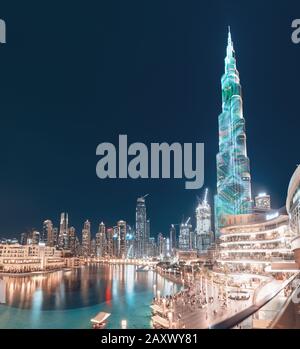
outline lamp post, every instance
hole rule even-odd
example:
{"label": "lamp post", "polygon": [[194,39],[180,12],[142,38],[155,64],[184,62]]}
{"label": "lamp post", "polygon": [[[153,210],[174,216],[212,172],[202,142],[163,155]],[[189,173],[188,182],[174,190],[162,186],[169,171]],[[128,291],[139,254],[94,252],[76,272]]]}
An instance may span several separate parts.
{"label": "lamp post", "polygon": [[169,311],[168,313],[169,325],[169,329],[172,329],[173,325],[172,327],[173,323],[173,315],[172,311]]}
{"label": "lamp post", "polygon": [[164,298],[162,299],[163,307],[163,313],[165,316],[165,312],[166,308],[165,310],[166,306],[166,299]]}
{"label": "lamp post", "polygon": [[122,329],[126,329],[127,327],[127,320],[122,320],[121,323],[121,327]]}

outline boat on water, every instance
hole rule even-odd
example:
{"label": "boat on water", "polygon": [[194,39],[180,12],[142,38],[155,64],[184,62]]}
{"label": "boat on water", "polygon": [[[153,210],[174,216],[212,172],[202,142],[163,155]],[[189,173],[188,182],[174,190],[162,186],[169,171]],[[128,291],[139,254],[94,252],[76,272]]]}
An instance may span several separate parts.
{"label": "boat on water", "polygon": [[99,312],[95,317],[90,320],[91,321],[93,325],[92,324],[93,329],[102,329],[106,326],[107,322],[108,321],[106,321],[111,314],[109,313],[103,312]]}

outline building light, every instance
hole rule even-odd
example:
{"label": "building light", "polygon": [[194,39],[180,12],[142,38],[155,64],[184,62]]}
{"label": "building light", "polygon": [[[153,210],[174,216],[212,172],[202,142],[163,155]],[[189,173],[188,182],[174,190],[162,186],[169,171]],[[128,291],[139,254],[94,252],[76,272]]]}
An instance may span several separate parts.
{"label": "building light", "polygon": [[279,212],[274,212],[276,213],[268,214],[266,216],[266,220],[270,220],[278,217],[279,216]]}

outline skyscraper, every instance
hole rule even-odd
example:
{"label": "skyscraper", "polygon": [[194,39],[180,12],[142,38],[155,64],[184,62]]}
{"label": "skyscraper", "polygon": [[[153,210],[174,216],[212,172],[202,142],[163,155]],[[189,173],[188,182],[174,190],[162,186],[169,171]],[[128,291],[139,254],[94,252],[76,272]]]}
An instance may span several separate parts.
{"label": "skyscraper", "polygon": [[107,228],[106,231],[106,235],[107,249],[107,253],[108,257],[112,257],[113,255],[113,243],[114,229],[112,228]]}
{"label": "skyscraper", "polygon": [[121,258],[126,258],[126,222],[122,220],[121,220],[117,222],[118,230],[119,249],[118,253],[118,257]]}
{"label": "skyscraper", "polygon": [[176,229],[173,223],[170,228],[170,246],[171,252],[175,252],[173,251],[175,250],[177,246]]}
{"label": "skyscraper", "polygon": [[145,255],[148,256],[149,256],[150,239],[150,219],[147,219],[146,224],[146,228],[145,245]]}
{"label": "skyscraper", "polygon": [[35,230],[33,230],[32,233],[32,239],[31,243],[34,245],[38,245],[40,242],[40,232],[39,232]]}
{"label": "skyscraper", "polygon": [[96,255],[96,241],[94,237],[92,240],[91,238],[90,251],[90,255],[93,257],[97,256]]}
{"label": "skyscraper", "polygon": [[157,252],[159,257],[163,257],[164,249],[164,238],[162,233],[158,233],[157,238],[157,247],[158,251]]}
{"label": "skyscraper", "polygon": [[146,211],[145,198],[147,195],[144,196],[137,199],[136,211],[136,226],[135,245],[136,243],[135,250],[135,254],[137,258],[141,258],[146,256],[147,254],[147,249],[149,242],[149,240],[147,232],[147,220]]}
{"label": "skyscraper", "polygon": [[182,250],[191,250],[193,245],[192,240],[192,236],[191,232],[192,226],[189,222],[190,218],[185,222],[180,225],[179,240],[179,249]]}
{"label": "skyscraper", "polygon": [[87,220],[84,222],[84,226],[82,232],[82,253],[84,257],[86,257],[90,256],[91,248],[91,229],[90,231],[91,226],[89,220]]}
{"label": "skyscraper", "polygon": [[96,256],[99,257],[105,257],[107,250],[107,245],[105,229],[105,225],[102,221],[99,225],[98,231],[96,235]]}
{"label": "skyscraper", "polygon": [[225,72],[221,79],[222,93],[222,112],[219,116],[219,152],[217,156],[217,194],[215,197],[215,222],[216,234],[219,235],[219,228],[225,225],[225,216],[252,213],[251,184],[250,167],[247,155],[245,124],[245,120],[243,116],[242,98],[240,80],[238,71],[236,67],[236,59],[230,32],[229,29],[228,36],[228,41],[225,62]]}
{"label": "skyscraper", "polygon": [[72,254],[72,255],[76,255],[76,232],[74,227],[73,226],[69,228],[69,235],[68,233],[69,239],[69,247]]}
{"label": "skyscraper", "polygon": [[42,236],[41,240],[46,243],[47,243],[47,246],[53,247],[54,245],[53,227],[52,221],[50,220],[45,220],[43,223]]}
{"label": "skyscraper", "polygon": [[202,252],[207,251],[207,250],[210,246],[212,242],[211,216],[211,208],[207,200],[207,190],[206,188],[203,200],[198,205],[196,209],[196,247],[198,251]]}
{"label": "skyscraper", "polygon": [[68,226],[68,213],[63,213],[65,212],[61,213],[60,224],[58,240],[58,245],[60,249],[68,249],[69,247],[69,242],[68,233],[69,235]]}

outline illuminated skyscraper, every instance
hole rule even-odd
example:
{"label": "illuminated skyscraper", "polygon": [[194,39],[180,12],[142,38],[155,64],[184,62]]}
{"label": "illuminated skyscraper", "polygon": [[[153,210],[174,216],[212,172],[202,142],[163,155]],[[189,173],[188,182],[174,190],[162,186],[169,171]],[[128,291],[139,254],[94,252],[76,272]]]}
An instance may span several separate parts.
{"label": "illuminated skyscraper", "polygon": [[105,229],[105,225],[102,221],[99,225],[98,231],[96,235],[96,256],[99,257],[105,257],[107,250],[106,234]]}
{"label": "illuminated skyscraper", "polygon": [[51,220],[45,220],[43,223],[42,237],[42,241],[48,244],[46,245],[52,247],[54,246],[53,224]]}
{"label": "illuminated skyscraper", "polygon": [[90,228],[91,226],[89,221],[87,220],[86,219],[82,232],[82,252],[84,257],[88,257],[90,255],[91,249],[91,232]]}
{"label": "illuminated skyscraper", "polygon": [[219,235],[219,228],[225,225],[225,216],[252,213],[251,184],[250,167],[247,155],[245,125],[245,120],[243,116],[242,100],[240,80],[238,71],[236,67],[236,60],[230,31],[229,29],[227,49],[225,60],[225,72],[221,79],[222,93],[222,112],[219,116],[219,152],[217,155],[217,194],[215,197],[215,218],[216,234]]}
{"label": "illuminated skyscraper", "polygon": [[69,247],[72,254],[75,255],[76,253],[76,232],[74,227],[73,226],[69,228]]}
{"label": "illuminated skyscraper", "polygon": [[170,247],[171,253],[175,253],[175,250],[177,246],[177,244],[176,229],[173,223],[170,228]]}
{"label": "illuminated skyscraper", "polygon": [[192,226],[190,223],[189,225],[190,217],[186,222],[181,224],[180,226],[179,237],[179,249],[182,250],[191,250],[193,246],[191,230],[192,230]]}
{"label": "illuminated skyscraper", "polygon": [[126,222],[122,220],[121,220],[117,222],[118,230],[118,255],[116,255],[120,258],[126,258]]}
{"label": "illuminated skyscraper", "polygon": [[137,199],[136,213],[136,225],[135,246],[135,253],[136,257],[141,258],[146,256],[147,254],[147,250],[149,243],[149,239],[147,231],[147,218],[146,211],[145,198],[147,195],[144,196]]}
{"label": "illuminated skyscraper", "polygon": [[108,257],[112,257],[113,255],[113,245],[114,229],[112,228],[107,228],[106,231],[106,235],[107,249],[107,253]]}
{"label": "illuminated skyscraper", "polygon": [[198,205],[196,209],[196,249],[200,252],[205,252],[210,246],[212,242],[211,216],[211,208],[207,200],[207,190],[206,188],[203,200]]}
{"label": "illuminated skyscraper", "polygon": [[69,248],[68,229],[68,213],[63,213],[65,212],[61,213],[60,226],[58,240],[58,245],[60,249],[67,249]]}
{"label": "illuminated skyscraper", "polygon": [[157,238],[157,243],[158,255],[159,257],[163,257],[164,249],[164,238],[162,233],[158,233]]}

